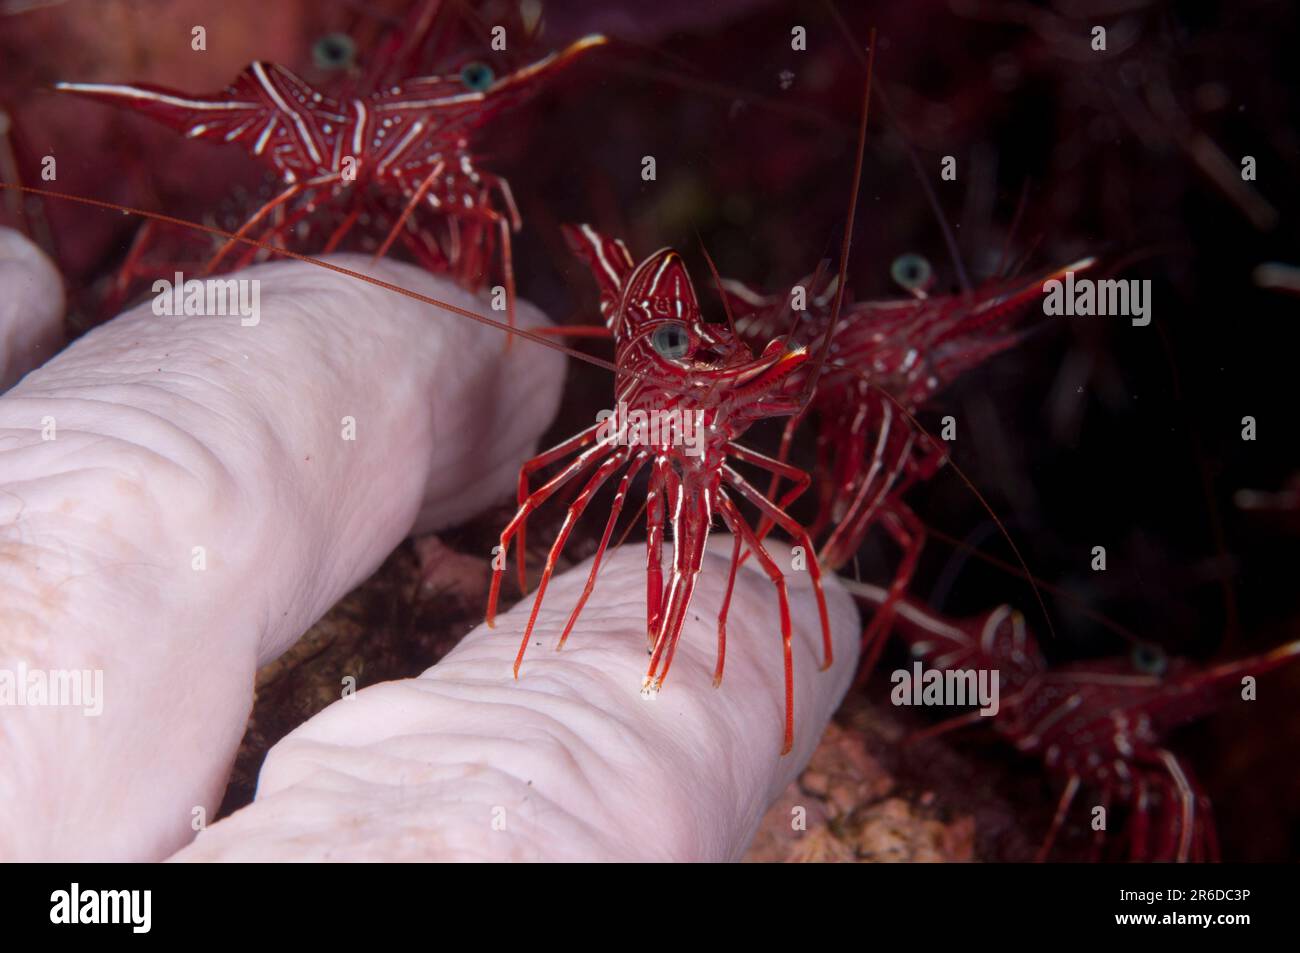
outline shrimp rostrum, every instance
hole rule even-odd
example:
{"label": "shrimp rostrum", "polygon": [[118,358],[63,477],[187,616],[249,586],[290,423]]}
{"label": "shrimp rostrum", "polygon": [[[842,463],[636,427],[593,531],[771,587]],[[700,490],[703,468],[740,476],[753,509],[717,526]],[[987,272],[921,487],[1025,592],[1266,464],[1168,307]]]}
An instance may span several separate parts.
{"label": "shrimp rostrum", "polygon": [[[777,590],[784,663],[785,725],[783,755],[793,744],[792,625],[785,575],[739,507],[745,502],[803,546],[819,610],[825,667],[832,662],[832,645],[820,574],[809,533],[784,510],[811,482],[806,473],[735,442],[758,419],[797,413],[804,402],[795,372],[809,360],[806,348],[788,350],[780,339],[771,341],[756,357],[731,326],[705,322],[685,264],[678,253],[665,247],[636,265],[625,245],[584,225],[564,229],[571,250],[590,267],[599,287],[601,313],[615,344],[615,402],[591,426],[526,462],[520,471],[517,513],[501,533],[487,609],[488,625],[493,624],[509,543],[516,542],[521,589],[526,591],[525,526],[529,515],[572,481],[583,481],[549,552],[515,662],[516,678],[559,555],[570,533],[598,490],[622,472],[585,587],[560,636],[556,648],[562,647],[594,587],[601,563],[636,476],[646,470],[647,630],[650,658],[642,692],[656,694],[668,673],[702,565],[707,539],[716,516],[735,537],[728,582],[719,617],[715,685],[723,678],[727,609],[743,551],[752,553]],[[737,460],[793,483],[779,501],[770,500],[733,467]],[[562,469],[535,490],[529,486],[532,474],[563,462]],[[662,555],[667,527],[674,553],[666,579]]]}

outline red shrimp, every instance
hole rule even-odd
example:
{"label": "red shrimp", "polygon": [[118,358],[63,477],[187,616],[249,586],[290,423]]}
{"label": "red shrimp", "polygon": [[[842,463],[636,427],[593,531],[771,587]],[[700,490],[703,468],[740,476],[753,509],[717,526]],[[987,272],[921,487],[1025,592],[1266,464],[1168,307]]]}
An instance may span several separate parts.
{"label": "red shrimp", "polygon": [[[738,333],[730,311],[725,326],[705,323],[684,262],[674,250],[665,248],[636,265],[626,246],[586,225],[564,229],[571,250],[589,266],[600,290],[600,313],[615,349],[615,407],[606,418],[532,459],[520,469],[517,513],[501,534],[489,597],[487,621],[493,623],[510,540],[517,539],[520,589],[526,591],[524,531],[529,514],[577,476],[595,467],[570,508],[551,548],[515,662],[516,678],[554,567],[573,526],[597,491],[616,471],[624,470],[583,592],[556,644],[562,647],[589,596],[633,479],[644,466],[651,466],[647,499],[647,638],[652,654],[642,691],[657,693],[668,673],[702,563],[715,512],[735,537],[727,585],[720,610],[715,684],[721,681],[725,662],[726,616],[739,564],[752,553],[777,589],[783,649],[785,698],[784,756],[793,747],[793,680],[790,612],[784,574],[761,542],[766,530],[751,527],[736,504],[742,499],[758,509],[762,526],[781,526],[805,551],[818,606],[826,669],[833,663],[832,646],[820,570],[810,534],[784,509],[808,488],[812,478],[788,463],[743,447],[735,441],[758,419],[803,414],[819,374],[796,373],[809,362],[810,352],[773,339],[755,357]],[[872,68],[866,72],[853,181],[840,257],[841,277],[847,263],[860,183],[870,103]],[[778,500],[764,494],[732,467],[731,460],[747,463],[794,485]],[[668,420],[636,448],[608,439],[634,418]],[[671,503],[674,566],[666,583],[661,573],[666,501]],[[538,490],[530,491],[529,478],[534,471],[573,458]],[[694,419],[700,452],[686,453],[684,420]],[[824,367],[831,337],[823,337],[814,367]]]}
{"label": "red shrimp", "polygon": [[[515,662],[516,678],[559,555],[572,529],[596,493],[614,474],[623,471],[583,593],[572,611],[556,645],[562,647],[592,591],[600,565],[636,475],[649,466],[647,501],[647,638],[652,653],[642,691],[656,693],[667,676],[697,580],[715,513],[736,537],[727,591],[719,618],[715,685],[722,678],[725,659],[727,607],[743,545],[756,556],[778,593],[785,680],[785,730],[782,755],[793,747],[792,627],[785,577],[738,507],[746,501],[812,553],[812,540],[800,525],[733,467],[732,460],[747,463],[796,483],[788,501],[809,484],[810,478],[797,469],[735,443],[755,420],[798,412],[803,397],[790,388],[791,377],[809,358],[806,349],[787,350],[780,340],[771,341],[756,358],[730,327],[705,322],[683,260],[673,249],[662,249],[636,265],[624,244],[583,225],[564,229],[570,247],[590,268],[600,289],[600,309],[616,344],[615,406],[609,416],[527,462],[520,471],[517,513],[501,533],[487,609],[487,624],[493,625],[508,546],[517,539],[521,588],[525,588],[523,539],[527,516],[580,474],[585,480],[549,552]],[[832,662],[832,644],[819,567],[814,556],[808,563],[821,623],[825,666]],[[672,529],[673,561],[669,579],[662,578],[662,552],[666,522]],[[567,459],[561,471],[535,490],[529,490],[531,474]],[[629,427],[639,428],[625,444],[620,435]]]}
{"label": "red shrimp", "polygon": [[[721,281],[722,291],[743,336],[750,340],[784,333],[797,343],[830,335],[829,360],[808,409],[817,416],[818,514],[810,529],[815,537],[830,529],[818,553],[824,565],[837,569],[852,559],[872,525],[879,521],[903,552],[890,588],[891,598],[882,603],[864,635],[866,672],[877,657],[893,615],[893,607],[911,581],[926,536],[924,525],[902,498],[912,486],[933,476],[948,458],[944,444],[921,429],[913,413],[933,395],[966,372],[1021,340],[1013,328],[1037,299],[1046,280],[1091,266],[1091,258],[1030,280],[994,282],[969,293],[931,298],[923,286],[928,283],[928,264],[915,256],[904,256],[895,263],[895,274],[914,268],[920,278],[909,281],[913,298],[843,304],[839,321],[833,318],[835,298],[842,296],[836,278],[820,270],[796,286],[807,303],[802,315],[791,310],[792,294],[764,296],[733,280]],[[777,458],[786,462],[802,415],[788,422]]]}
{"label": "red shrimp", "polygon": [[[589,596],[634,476],[649,464],[651,484],[648,499],[647,633],[653,655],[642,690],[657,692],[667,675],[698,575],[715,511],[736,537],[727,590],[719,620],[719,651],[714,676],[720,682],[725,664],[726,612],[743,546],[756,555],[778,593],[785,677],[785,726],[782,755],[793,746],[792,625],[784,574],[740,511],[737,500],[745,500],[804,546],[818,607],[826,668],[834,661],[828,614],[811,538],[783,509],[812,482],[802,471],[733,442],[754,420],[798,412],[809,396],[791,385],[795,372],[811,357],[805,349],[787,350],[781,341],[773,341],[755,358],[731,326],[705,323],[681,256],[666,248],[635,267],[626,247],[586,226],[564,230],[571,246],[592,268],[601,291],[601,310],[617,343],[617,365],[570,349],[546,337],[338,265],[209,226],[157,213],[61,192],[0,182],[0,189],[135,215],[166,225],[187,228],[331,270],[507,332],[616,372],[615,413],[526,463],[520,473],[520,510],[501,535],[502,556],[515,536],[523,552],[523,529],[528,515],[564,485],[597,463],[552,547],[515,665],[517,673],[556,561],[573,526],[596,492],[618,469],[625,469],[587,584],[559,640],[562,646]],[[640,449],[621,446],[609,438],[634,411],[664,413],[670,422],[657,441]],[[750,464],[795,484],[775,503],[735,470],[729,460]],[[673,569],[666,585],[663,578],[664,502],[672,499]],[[572,455],[574,459],[536,491],[529,491],[529,474]],[[682,421],[688,412],[702,443],[700,454],[686,452]],[[495,563],[486,617],[491,625],[496,612],[503,567]]]}
{"label": "red shrimp", "polygon": [[[1000,678],[1000,703],[997,713],[988,717],[994,729],[1020,751],[1035,756],[1064,785],[1051,825],[1037,855],[1045,861],[1079,792],[1085,787],[1097,791],[1104,810],[1116,802],[1127,807],[1128,854],[1132,861],[1215,861],[1220,856],[1210,800],[1183,759],[1169,749],[1164,739],[1175,728],[1208,715],[1240,693],[1243,676],[1257,677],[1300,657],[1300,639],[1250,657],[1203,666],[1186,659],[1172,658],[1152,642],[1135,642],[1129,655],[1073,662],[1049,668],[1023,615],[1005,605],[974,619],[952,620],[907,599],[898,599],[895,627],[922,665],[941,671],[986,670]],[[918,739],[981,721],[980,711],[974,711],[921,732]],[[879,606],[890,596],[884,589],[849,583],[854,593]],[[1094,858],[1101,855],[1103,828],[1092,843]]]}
{"label": "red shrimp", "polygon": [[[58,83],[56,89],[135,110],[192,138],[241,145],[277,175],[283,190],[249,216],[235,234],[327,254],[340,246],[359,220],[383,220],[396,201],[401,211],[374,251],[379,258],[399,239],[416,260],[436,272],[449,272],[473,290],[486,281],[489,260],[499,254],[510,326],[514,324],[514,274],[510,236],[522,226],[507,180],[478,167],[471,137],[482,125],[536,93],[549,78],[606,39],[595,34],[519,69],[496,76],[490,64],[461,57],[437,73],[384,81],[400,51],[390,48],[360,88],[343,97],[319,91],[281,65],[254,61],[221,93],[193,94],[147,84]],[[115,285],[114,305],[123,303],[153,237],[148,225],[139,233]],[[408,27],[421,37],[430,30],[441,8],[437,1],[417,6]],[[233,238],[222,245],[205,268],[210,274],[236,246]],[[233,265],[242,268],[259,253],[250,245]],[[328,238],[312,238],[313,226],[329,225]]]}

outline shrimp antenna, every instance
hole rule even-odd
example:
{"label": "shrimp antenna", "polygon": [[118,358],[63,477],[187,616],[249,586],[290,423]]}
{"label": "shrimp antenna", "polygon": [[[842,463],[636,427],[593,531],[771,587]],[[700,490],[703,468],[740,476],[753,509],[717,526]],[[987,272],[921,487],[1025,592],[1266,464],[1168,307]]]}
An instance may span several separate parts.
{"label": "shrimp antenna", "polygon": [[1027,179],[1022,185],[1015,211],[1002,248],[994,275],[998,278],[1005,278],[1007,269],[1010,263],[1011,248],[1013,240],[1022,220],[1028,197],[1029,183]]}
{"label": "shrimp antenna", "polygon": [[613,69],[626,75],[660,81],[685,90],[724,101],[730,104],[754,105],[774,115],[779,115],[801,124],[814,125],[838,135],[848,135],[847,125],[802,105],[795,105],[732,84],[721,82],[702,76],[695,65],[681,57],[659,48],[621,37],[611,39],[611,48],[625,47],[630,51],[647,54],[678,67],[678,72],[652,65],[645,65],[630,57],[622,59],[612,56]]}
{"label": "shrimp antenna", "polygon": [[387,290],[523,338],[607,370],[653,380],[653,376],[617,367],[614,363],[567,347],[545,336],[492,319],[466,308],[442,301],[352,269],[215,227],[177,217],[68,193],[16,184],[0,182],[0,189],[69,201],[87,206],[124,213],[178,227],[191,229],[249,245],[280,256],[310,264]]}
{"label": "shrimp antenna", "polygon": [[[789,352],[802,322],[800,316],[792,311],[791,295],[787,294],[777,318],[777,327],[785,320],[788,313],[790,316],[790,320],[783,344],[785,350]],[[830,267],[829,259],[821,258],[809,282],[809,291],[820,287]]]}
{"label": "shrimp antenna", "polygon": [[[1037,578],[1032,572],[1004,523],[975,484],[946,453],[948,464],[970,491],[995,524],[999,532],[1010,548],[1034,594],[1050,636],[1055,639],[1056,633],[1044,599],[1037,583]],[[944,444],[932,435],[907,407],[885,389],[873,381],[860,369],[834,362],[832,366],[838,371],[848,372],[861,378],[871,387],[881,393],[911,424],[923,436],[937,449],[944,450]]]}
{"label": "shrimp antenna", "polygon": [[[963,292],[970,292],[971,284],[955,236],[944,215],[933,187],[925,173],[914,147],[902,131],[903,127],[882,86],[878,88],[878,96],[906,154],[939,225],[959,282]],[[833,0],[824,0],[829,12],[859,62],[869,69],[871,60],[864,57],[855,40],[852,31]]]}
{"label": "shrimp antenna", "polygon": [[720,275],[713,259],[697,230],[696,237],[707,263],[714,282],[716,291],[722,303],[728,326],[733,336],[738,336],[735,323]]}
{"label": "shrimp antenna", "polygon": [[859,127],[853,180],[842,241],[835,293],[830,319],[819,350],[817,362],[810,376],[799,414],[803,413],[811,401],[816,385],[827,359],[834,335],[838,327],[845,291],[848,262],[851,246],[853,228],[858,201],[865,148],[876,47],[876,29],[872,26],[869,36],[869,49],[861,115]]}
{"label": "shrimp antenna", "polygon": [[428,45],[429,41],[445,23],[445,18],[439,15],[446,12],[441,0],[416,0],[416,5],[411,8],[395,27],[381,36],[376,48],[370,52],[365,71],[365,89],[376,89],[390,82],[400,70],[411,64],[420,50]]}
{"label": "shrimp antenna", "polygon": [[[1132,644],[1146,641],[1128,628],[1109,616],[1092,608],[1088,600],[1062,586],[1051,583],[1039,577],[1032,577],[1033,583],[1062,601],[1070,603],[1080,615],[1094,622]],[[1024,569],[984,551],[967,541],[955,537],[936,528],[927,526],[926,534],[972,557],[988,564],[1009,575],[1026,580],[1031,578]]]}
{"label": "shrimp antenna", "polygon": [[[973,482],[950,458],[948,462],[954,471],[986,511],[1011,549],[1017,561],[1024,571],[1026,580],[1031,588],[1048,629],[1049,636],[1056,640],[1056,633],[1044,599],[1033,574],[1015,542],[1002,520]],[[887,397],[934,446],[943,446],[940,442],[922,426],[912,413],[891,395],[877,385],[871,384]]]}

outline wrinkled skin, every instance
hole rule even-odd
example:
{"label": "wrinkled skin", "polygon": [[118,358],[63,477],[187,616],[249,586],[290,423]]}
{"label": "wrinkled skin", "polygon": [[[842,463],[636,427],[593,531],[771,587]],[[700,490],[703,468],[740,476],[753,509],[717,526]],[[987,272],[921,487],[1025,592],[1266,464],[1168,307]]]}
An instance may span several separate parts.
{"label": "wrinkled skin", "polygon": [[[275,263],[237,275],[262,280],[260,324],[242,328],[238,317],[159,317],[140,307],[87,335],[0,398],[0,668],[103,669],[103,714],[53,707],[6,707],[0,729],[0,858],[159,860],[190,843],[198,810],[212,818],[251,707],[254,671],[289,647],[336,600],[367,577],[406,535],[460,522],[510,494],[517,468],[555,412],[563,377],[563,357],[522,341],[506,351],[498,332],[356,281],[299,264]],[[422,679],[376,686],[334,706],[290,736],[268,759],[258,801],[205,835],[185,856],[526,856],[737,856],[766,804],[807,758],[852,669],[853,610],[841,592],[834,594],[836,633],[847,645],[834,673],[820,673],[800,637],[800,727],[794,755],[781,760],[778,644],[762,580],[745,580],[733,605],[735,654],[722,690],[710,687],[712,635],[693,631],[677,690],[647,702],[637,692],[644,645],[625,639],[645,613],[618,582],[640,577],[620,558],[611,562],[585,624],[562,655],[539,654],[516,685],[508,674],[518,632],[478,633]],[[303,809],[277,815],[276,804],[319,801],[322,778],[343,779],[326,799],[335,816],[373,816],[376,793],[404,800],[410,811],[361,841]],[[486,312],[484,304],[407,266],[384,262],[373,273],[395,283]],[[493,841],[481,815],[448,815],[447,801],[505,807],[511,838]],[[412,765],[388,754],[413,749],[420,763],[454,765],[436,786],[410,781]],[[532,787],[561,808],[556,826],[527,825]],[[575,582],[568,574],[555,582],[554,612],[564,613]],[[356,440],[341,439],[345,416],[356,419]],[[546,320],[521,302],[522,325]],[[365,258],[340,262],[367,271]]]}
{"label": "wrinkled skin", "polygon": [[[637,545],[620,548],[604,563],[593,597],[562,652],[550,651],[585,581],[589,561],[556,578],[538,630],[543,633],[516,683],[510,674],[514,651],[530,607],[526,599],[491,630],[481,627],[421,677],[371,687],[324,710],[268,753],[255,803],[216,825],[176,857],[181,860],[729,860],[740,859],[767,808],[806,763],[852,677],[858,620],[852,602],[837,585],[828,593],[838,661],[832,672],[820,671],[820,628],[808,574],[797,574],[791,594],[798,625],[795,635],[796,742],[792,754],[778,758],[782,732],[782,684],[775,595],[767,578],[751,560],[739,574],[732,610],[726,679],[715,689],[712,683],[717,614],[730,558],[731,539],[714,539],[685,629],[672,683],[650,701],[638,694],[645,656],[644,554]],[[790,558],[775,545],[777,560]]]}

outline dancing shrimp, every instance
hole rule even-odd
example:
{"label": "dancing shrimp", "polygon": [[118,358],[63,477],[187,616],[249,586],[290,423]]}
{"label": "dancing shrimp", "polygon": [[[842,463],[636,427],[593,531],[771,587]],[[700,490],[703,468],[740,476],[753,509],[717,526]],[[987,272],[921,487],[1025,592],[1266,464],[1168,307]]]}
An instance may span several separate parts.
{"label": "dancing shrimp", "polygon": [[[1187,659],[1171,658],[1155,643],[1136,642],[1127,656],[1071,662],[1049,668],[1023,615],[1005,605],[974,619],[952,620],[910,600],[899,599],[895,627],[921,664],[939,671],[987,670],[1000,679],[1000,709],[990,719],[995,730],[1022,752],[1040,758],[1049,772],[1064,784],[1049,830],[1037,854],[1045,861],[1080,791],[1086,787],[1100,792],[1099,806],[1106,812],[1116,802],[1127,806],[1129,858],[1134,861],[1216,861],[1219,853],[1210,800],[1183,759],[1169,749],[1164,739],[1173,729],[1210,714],[1242,691],[1242,678],[1259,676],[1300,657],[1300,639],[1250,657],[1203,667]],[[976,710],[925,730],[917,737],[927,737],[980,721]],[[879,606],[890,597],[886,589],[860,584],[848,584],[854,593]],[[1105,827],[1100,827],[1092,847],[1094,857],[1100,856]]]}
{"label": "dancing shrimp", "polygon": [[[606,40],[593,34],[531,64],[499,76],[486,63],[462,57],[447,70],[378,85],[384,74],[376,73],[353,95],[342,99],[317,90],[282,65],[254,61],[220,93],[194,94],[147,84],[58,83],[56,89],[131,109],[195,139],[240,144],[277,175],[283,190],[250,215],[234,235],[251,236],[261,225],[260,240],[267,243],[299,241],[320,209],[332,230],[314,250],[325,255],[339,247],[359,220],[382,220],[395,199],[402,210],[373,253],[382,257],[399,238],[415,259],[435,272],[450,272],[473,291],[486,281],[488,260],[499,253],[510,326],[514,326],[514,277],[510,237],[522,224],[507,180],[478,167],[470,137],[483,124],[536,93],[551,76]],[[124,299],[151,238],[148,225],[136,239],[114,289],[118,304]],[[420,36],[431,28],[440,4],[436,2],[415,7],[414,27]],[[212,273],[237,243],[225,241],[205,269]],[[445,228],[441,242],[432,228],[413,220],[418,212]],[[235,263],[236,269],[254,260],[259,248],[250,245]]]}
{"label": "dancing shrimp", "polygon": [[[785,728],[782,754],[793,745],[793,687],[790,610],[784,575],[737,506],[745,500],[806,548],[820,619],[826,668],[832,663],[832,645],[820,571],[808,533],[782,507],[810,484],[808,475],[735,442],[755,420],[797,412],[804,398],[789,387],[794,374],[810,357],[805,349],[787,350],[780,340],[771,340],[756,358],[730,327],[705,322],[682,258],[666,247],[636,265],[625,245],[585,225],[564,230],[570,247],[590,268],[600,289],[600,311],[616,343],[615,409],[595,424],[528,461],[520,471],[517,513],[501,533],[499,555],[516,539],[521,588],[525,588],[524,535],[528,516],[569,482],[595,468],[572,504],[549,552],[515,663],[516,678],[557,560],[572,529],[602,484],[624,469],[584,590],[558,639],[562,648],[589,596],[634,478],[648,465],[650,470],[647,498],[647,635],[651,656],[642,691],[655,694],[667,676],[700,570],[715,512],[735,537],[727,591],[719,616],[715,685],[722,680],[725,659],[727,611],[743,546],[756,556],[778,592],[784,664]],[[731,465],[735,459],[796,482],[782,503],[767,498]],[[502,558],[495,561],[487,612],[488,625],[493,625],[504,569]],[[571,461],[538,489],[530,491],[529,478],[534,472],[570,457]],[[673,559],[670,579],[663,579],[662,554],[666,521],[672,528]],[[623,443],[618,434],[651,419],[659,422]]]}
{"label": "dancing shrimp", "polygon": [[[588,599],[634,477],[649,463],[650,473],[647,500],[647,638],[651,656],[642,692],[657,694],[670,668],[698,575],[715,512],[735,537],[727,585],[720,610],[715,685],[721,682],[725,663],[726,617],[739,565],[753,554],[777,590],[783,650],[785,710],[783,756],[793,748],[792,624],[784,575],[762,542],[768,527],[780,526],[803,550],[816,597],[823,641],[824,669],[832,664],[832,645],[820,569],[810,533],[785,511],[811,484],[811,476],[785,462],[739,445],[736,440],[757,420],[778,416],[802,416],[826,359],[831,336],[823,336],[811,373],[799,373],[809,363],[810,351],[770,339],[756,358],[739,334],[730,310],[725,327],[705,322],[684,261],[676,251],[665,247],[637,265],[626,246],[585,225],[563,229],[570,248],[591,270],[600,292],[599,310],[615,350],[615,407],[594,424],[524,464],[519,474],[518,510],[501,534],[489,595],[487,621],[494,621],[509,543],[516,539],[520,589],[527,592],[524,537],[527,516],[565,485],[595,464],[595,469],[571,506],[550,550],[513,668],[517,677],[556,561],[573,527],[598,489],[617,471],[625,468],[584,589],[556,643],[561,648]],[[853,179],[840,257],[841,277],[848,259],[866,140],[872,69],[866,73]],[[731,465],[732,458],[794,483],[778,500],[760,491]],[[671,576],[665,584],[662,565],[666,502],[671,504],[673,559]],[[665,421],[624,446],[616,436],[635,418]],[[530,474],[570,457],[575,458],[540,488],[530,492]],[[749,526],[732,493],[759,510],[759,529]],[[693,420],[697,446],[687,449],[684,430],[686,420]]]}
{"label": "dancing shrimp", "polygon": [[[573,351],[546,337],[386,282],[354,270],[200,224],[109,202],[42,189],[0,183],[1,189],[113,210],[221,237],[340,273],[615,371],[617,410],[598,416],[598,422],[523,464],[519,479],[519,510],[501,534],[499,553],[503,558],[512,539],[518,540],[520,587],[526,590],[524,531],[528,516],[573,479],[598,464],[570,509],[550,551],[513,669],[518,672],[556,562],[573,527],[601,486],[617,471],[625,468],[586,585],[558,641],[562,647],[589,597],[633,480],[649,463],[651,472],[647,504],[647,635],[652,657],[642,691],[657,693],[668,673],[702,563],[715,512],[735,536],[727,588],[720,610],[715,684],[720,683],[725,666],[726,616],[743,549],[755,555],[777,591],[784,660],[785,720],[782,755],[793,747],[792,621],[784,574],[740,510],[732,491],[793,537],[806,553],[822,631],[824,669],[834,662],[829,617],[811,536],[784,509],[810,485],[811,477],[794,467],[734,442],[758,419],[796,413],[808,402],[808,392],[795,386],[795,373],[811,356],[805,348],[789,349],[775,339],[756,358],[732,327],[705,323],[685,264],[675,251],[664,248],[636,266],[624,243],[603,237],[589,226],[565,227],[565,237],[576,254],[591,267],[601,293],[601,310],[616,343],[617,364]],[[768,499],[727,461],[734,458],[794,483],[778,503]],[[622,446],[616,434],[637,414],[666,418],[643,446]],[[672,501],[673,569],[665,589],[662,566],[666,502]],[[494,621],[505,564],[495,559],[486,615],[490,627]],[[536,491],[529,490],[530,474],[575,454],[575,458]],[[687,441],[683,423],[690,418],[696,439]]]}
{"label": "dancing shrimp", "polygon": [[[829,360],[807,409],[817,415],[818,514],[810,530],[815,537],[832,527],[818,553],[824,565],[837,569],[853,557],[871,526],[879,520],[904,553],[885,600],[864,634],[867,671],[877,657],[897,601],[910,583],[925,539],[924,525],[901,498],[910,487],[933,476],[948,458],[943,443],[922,430],[912,414],[945,385],[1020,340],[1010,328],[1038,298],[1044,282],[1068,270],[1080,271],[1093,264],[1090,258],[1034,279],[993,283],[967,294],[933,297],[927,294],[929,264],[916,256],[904,256],[895,263],[894,274],[913,291],[914,298],[844,304],[838,322],[834,318],[839,279],[820,270],[794,287],[807,306],[802,316],[791,309],[793,294],[765,296],[732,279],[720,283],[743,338],[752,339],[787,333],[796,343],[830,335]],[[784,432],[778,459],[786,461],[802,416],[791,418]]]}

